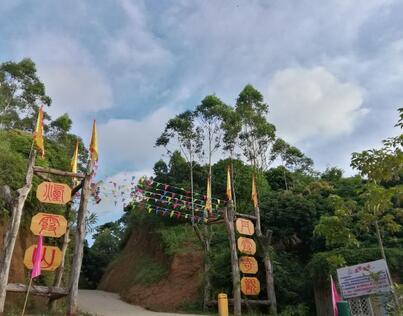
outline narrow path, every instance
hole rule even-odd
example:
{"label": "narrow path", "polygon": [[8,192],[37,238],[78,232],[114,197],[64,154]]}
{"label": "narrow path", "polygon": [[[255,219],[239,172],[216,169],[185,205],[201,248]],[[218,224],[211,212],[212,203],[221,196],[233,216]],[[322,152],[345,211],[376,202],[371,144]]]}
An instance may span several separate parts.
{"label": "narrow path", "polygon": [[131,305],[119,299],[119,294],[102,291],[94,290],[79,290],[78,298],[80,311],[89,313],[98,316],[130,316],[134,315],[139,316],[164,316],[191,315],[189,314],[184,314],[162,313],[152,312],[138,306]]}

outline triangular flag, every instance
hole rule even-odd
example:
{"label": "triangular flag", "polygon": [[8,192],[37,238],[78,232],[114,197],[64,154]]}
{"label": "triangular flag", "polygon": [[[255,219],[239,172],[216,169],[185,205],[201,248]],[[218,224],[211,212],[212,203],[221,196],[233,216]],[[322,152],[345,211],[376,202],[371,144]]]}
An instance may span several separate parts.
{"label": "triangular flag", "polygon": [[91,161],[98,161],[98,146],[97,135],[96,126],[96,122],[94,119],[93,124],[91,140],[90,145],[89,151],[90,149],[90,155]]}
{"label": "triangular flag", "polygon": [[226,190],[227,198],[228,200],[232,200],[232,190],[231,177],[230,166],[228,166],[227,171],[227,186]]}
{"label": "triangular flag", "polygon": [[31,279],[35,278],[41,274],[41,265],[43,249],[43,238],[41,233],[38,237],[38,242],[36,247],[34,251],[33,266],[31,273]]}
{"label": "triangular flag", "polygon": [[[76,143],[75,148],[71,162],[71,172],[76,173],[77,173],[78,160],[78,156],[79,140],[77,139]],[[77,180],[74,177],[73,182],[73,184],[76,185]]]}
{"label": "triangular flag", "polygon": [[332,300],[333,316],[337,316],[339,315],[338,311],[337,302],[343,301],[342,300],[338,292],[335,284],[333,280],[332,276],[330,276],[331,282],[331,290]]}
{"label": "triangular flag", "polygon": [[44,158],[45,153],[44,144],[44,131],[43,120],[44,118],[43,105],[39,110],[36,124],[35,129],[33,136],[34,145],[35,147],[38,151],[41,156],[41,158]]}
{"label": "triangular flag", "polygon": [[252,179],[252,190],[251,197],[254,208],[257,208],[258,206],[258,196],[256,186],[255,174],[253,174]]}

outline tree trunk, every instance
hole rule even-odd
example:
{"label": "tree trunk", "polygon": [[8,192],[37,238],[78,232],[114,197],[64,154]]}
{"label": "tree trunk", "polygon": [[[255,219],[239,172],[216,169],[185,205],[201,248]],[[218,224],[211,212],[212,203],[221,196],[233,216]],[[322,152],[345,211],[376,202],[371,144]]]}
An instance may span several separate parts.
{"label": "tree trunk", "polygon": [[230,246],[231,256],[232,275],[233,281],[233,288],[234,310],[234,316],[241,316],[241,303],[240,280],[240,273],[239,266],[237,249],[235,236],[234,221],[234,215],[233,204],[230,200],[228,204],[224,211],[224,215],[226,226],[228,233]]}
{"label": "tree trunk", "polygon": [[[70,232],[70,225],[67,225],[66,232],[63,237],[62,252],[62,259],[60,267],[57,269],[54,281],[54,287],[58,288],[61,286],[62,278],[64,273],[65,265],[65,259],[69,242],[70,240],[69,236]],[[50,311],[54,311],[56,306],[56,301],[54,298],[50,298],[49,302],[48,303],[48,307]],[[71,204],[69,203],[66,207],[65,216],[68,221],[71,209]]]}
{"label": "tree trunk", "polygon": [[78,295],[78,287],[81,268],[82,263],[84,242],[85,238],[87,206],[90,193],[90,185],[92,174],[91,167],[89,171],[85,177],[83,181],[83,185],[81,197],[80,204],[78,211],[77,225],[75,235],[75,246],[73,259],[72,268],[67,307],[67,315],[72,316],[78,315],[77,311]]}
{"label": "tree trunk", "polygon": [[270,303],[270,307],[269,310],[270,314],[277,315],[277,305],[275,292],[274,285],[273,272],[272,265],[269,254],[269,250],[270,242],[269,238],[262,234],[260,216],[260,210],[258,206],[255,209],[256,222],[255,226],[257,238],[259,244],[262,251],[262,256],[265,268],[266,283],[267,291],[267,296]]}
{"label": "tree trunk", "polygon": [[375,222],[376,233],[379,246],[382,258],[386,261],[386,257],[385,254],[382,240],[378,223],[377,219]]}
{"label": "tree trunk", "polygon": [[204,269],[204,291],[203,296],[204,294],[203,305],[203,310],[206,311],[211,298],[211,286],[210,271],[211,265],[210,256],[211,246],[210,248],[211,242],[211,233],[208,226],[204,224],[204,248],[205,252]]}
{"label": "tree trunk", "polygon": [[28,163],[28,167],[24,186],[17,190],[17,195],[11,205],[12,215],[10,220],[4,237],[2,251],[0,255],[0,315],[3,315],[9,274],[11,264],[12,256],[14,249],[20,226],[23,209],[26,199],[32,187],[33,169],[36,156],[36,150],[31,150]]}

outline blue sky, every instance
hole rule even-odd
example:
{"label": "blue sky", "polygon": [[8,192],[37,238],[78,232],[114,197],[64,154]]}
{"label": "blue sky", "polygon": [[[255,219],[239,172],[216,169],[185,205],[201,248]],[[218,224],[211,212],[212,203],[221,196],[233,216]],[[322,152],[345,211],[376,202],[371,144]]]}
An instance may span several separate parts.
{"label": "blue sky", "polygon": [[[336,164],[350,174],[349,163],[351,152],[378,146],[381,139],[398,133],[393,127],[397,118],[396,109],[403,104],[403,36],[403,1],[360,0],[318,1],[201,0],[97,1],[42,1],[2,0],[0,8],[0,61],[31,57],[37,64],[39,75],[46,85],[48,94],[53,98],[53,105],[48,111],[54,117],[67,112],[74,120],[74,131],[88,140],[92,118],[98,119],[101,178],[121,179],[127,175],[148,173],[162,152],[152,146],[168,118],[184,110],[196,106],[204,96],[214,93],[230,104],[234,104],[237,95],[247,83],[251,83],[262,92],[270,108],[269,120],[277,126],[278,134],[301,149],[314,159],[319,171]],[[121,210],[105,202],[96,208],[102,220],[117,218]]]}

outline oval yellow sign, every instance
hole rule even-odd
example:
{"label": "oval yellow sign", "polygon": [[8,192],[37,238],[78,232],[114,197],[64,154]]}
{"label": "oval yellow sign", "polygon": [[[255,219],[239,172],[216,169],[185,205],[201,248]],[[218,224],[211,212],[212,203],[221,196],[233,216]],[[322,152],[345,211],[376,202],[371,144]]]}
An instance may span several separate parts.
{"label": "oval yellow sign", "polygon": [[46,182],[42,182],[42,183],[38,185],[36,195],[39,201],[44,203],[59,204],[65,204],[71,200],[71,188],[67,184],[61,183]]}
{"label": "oval yellow sign", "polygon": [[67,220],[63,216],[55,214],[45,213],[39,213],[32,217],[30,228],[33,234],[37,235],[41,234],[46,237],[54,237],[58,238],[65,234],[67,226]]}
{"label": "oval yellow sign", "polygon": [[260,292],[260,283],[258,279],[254,277],[244,277],[242,278],[241,279],[241,290],[244,295],[258,295]]}
{"label": "oval yellow sign", "polygon": [[[51,246],[47,246],[43,245],[43,251],[41,261],[41,270],[48,271],[54,271],[60,266],[62,258],[62,254],[61,250],[57,247]],[[24,264],[28,269],[32,269],[34,260],[34,256],[37,246],[32,244],[25,252],[24,259]]]}
{"label": "oval yellow sign", "polygon": [[254,240],[250,238],[240,237],[239,237],[237,241],[238,250],[242,253],[250,255],[254,255],[256,252],[256,244]]}
{"label": "oval yellow sign", "polygon": [[250,236],[254,234],[255,231],[253,222],[251,220],[243,218],[237,218],[236,223],[236,228],[239,234],[246,235]]}
{"label": "oval yellow sign", "polygon": [[257,261],[254,257],[248,256],[241,256],[239,259],[239,261],[240,271],[245,274],[256,274],[258,271],[258,265]]}

